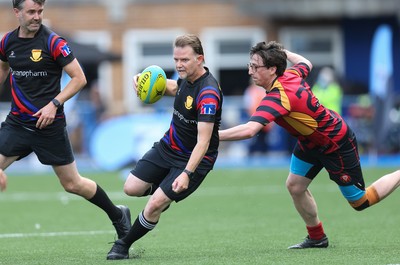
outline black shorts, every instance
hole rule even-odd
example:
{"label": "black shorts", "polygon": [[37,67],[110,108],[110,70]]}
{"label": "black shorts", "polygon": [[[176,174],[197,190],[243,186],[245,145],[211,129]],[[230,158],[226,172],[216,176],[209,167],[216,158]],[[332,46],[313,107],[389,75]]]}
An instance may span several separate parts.
{"label": "black shorts", "polygon": [[35,130],[19,126],[11,125],[5,122],[2,122],[0,130],[0,153],[6,157],[19,156],[18,160],[23,158],[34,152],[42,164],[49,165],[66,165],[71,163],[74,161],[74,157],[72,149],[65,126],[56,126],[51,129],[51,133],[41,133],[39,129]]}
{"label": "black shorts", "polygon": [[131,172],[133,175],[146,182],[155,184],[159,186],[167,196],[170,199],[177,202],[183,200],[195,191],[203,181],[210,170],[196,170],[189,183],[188,189],[177,194],[172,189],[172,184],[176,178],[180,175],[185,168],[186,164],[177,163],[170,157],[160,153],[160,143],[155,143],[153,147],[139,160],[135,167]]}
{"label": "black shorts", "polygon": [[361,189],[365,189],[365,185],[361,168],[357,145],[357,141],[353,132],[349,129],[348,133],[341,142],[338,150],[328,154],[323,153],[317,150],[309,149],[305,149],[304,146],[300,147],[298,142],[296,145],[293,152],[291,163],[291,172],[311,179],[314,179],[321,169],[325,168],[329,174],[330,178],[340,186],[347,186],[354,185]]}

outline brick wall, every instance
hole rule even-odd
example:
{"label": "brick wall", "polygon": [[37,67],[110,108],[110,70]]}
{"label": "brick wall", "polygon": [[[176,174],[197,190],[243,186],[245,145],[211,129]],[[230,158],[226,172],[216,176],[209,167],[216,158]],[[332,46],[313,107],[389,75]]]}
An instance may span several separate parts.
{"label": "brick wall", "polygon": [[[130,29],[151,28],[182,28],[189,32],[197,34],[205,27],[220,27],[235,26],[262,25],[265,20],[258,18],[252,18],[241,14],[234,4],[226,3],[213,3],[143,4],[134,4],[130,5],[125,8],[125,19],[121,22],[110,22],[109,14],[105,6],[85,5],[57,6],[54,4],[49,3],[45,5],[44,18],[48,20],[52,29],[59,33],[66,34],[71,34],[77,30],[105,30],[111,32],[112,36],[112,48],[113,52],[120,54],[122,50],[122,39],[124,32]],[[0,32],[5,32],[17,27],[17,20],[12,10],[11,5],[0,5]],[[116,63],[113,67],[113,102],[120,102],[123,96],[122,89],[122,67],[121,63]],[[110,104],[110,106],[116,106],[121,104]]]}

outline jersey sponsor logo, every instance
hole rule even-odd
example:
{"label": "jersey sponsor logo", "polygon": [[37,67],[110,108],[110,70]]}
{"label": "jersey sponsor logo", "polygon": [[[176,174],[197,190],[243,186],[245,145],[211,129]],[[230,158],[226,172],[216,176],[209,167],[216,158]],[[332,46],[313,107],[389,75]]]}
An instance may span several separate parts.
{"label": "jersey sponsor logo", "polygon": [[60,47],[62,55],[65,57],[66,57],[71,53],[70,46],[69,48],[68,44],[63,45],[61,48]]}
{"label": "jersey sponsor logo", "polygon": [[183,123],[192,124],[197,124],[197,121],[195,120],[190,120],[185,118],[178,110],[174,109],[173,114],[176,115],[179,120],[185,122]]}
{"label": "jersey sponsor logo", "polygon": [[213,103],[209,103],[207,104],[203,104],[201,108],[201,114],[214,115],[216,114],[216,105]]}
{"label": "jersey sponsor logo", "polygon": [[45,77],[49,74],[48,73],[47,71],[40,71],[24,70],[14,71],[11,67],[11,72],[14,77],[27,77],[25,78],[34,77]]}
{"label": "jersey sponsor logo", "polygon": [[187,96],[185,103],[185,108],[189,110],[192,109],[193,99],[191,96]]}
{"label": "jersey sponsor logo", "polygon": [[30,59],[34,62],[38,62],[42,60],[44,58],[41,56],[42,50],[40,49],[34,49],[31,51],[31,55]]}

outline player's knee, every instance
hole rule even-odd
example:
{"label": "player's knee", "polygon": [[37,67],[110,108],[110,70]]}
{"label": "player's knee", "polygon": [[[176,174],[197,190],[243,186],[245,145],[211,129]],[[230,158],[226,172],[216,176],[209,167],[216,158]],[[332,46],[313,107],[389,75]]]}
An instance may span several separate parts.
{"label": "player's knee", "polygon": [[158,216],[163,212],[168,209],[169,206],[171,202],[167,197],[161,196],[152,196],[148,202],[145,208],[147,213],[152,216]]}
{"label": "player's knee", "polygon": [[124,186],[124,190],[123,188],[125,194],[129,196],[137,196],[137,190],[135,189],[130,185],[125,184]]}
{"label": "player's knee", "polygon": [[361,211],[377,203],[380,199],[374,187],[372,186],[368,186],[370,187],[366,188],[365,194],[359,199],[355,201],[349,202],[349,203],[355,210],[360,211]]}
{"label": "player's knee", "polygon": [[133,196],[137,197],[144,196],[144,193],[146,193],[146,188],[140,187],[137,186],[129,183],[125,183],[124,188],[124,193],[128,195],[129,196]]}
{"label": "player's knee", "polygon": [[292,196],[296,196],[300,194],[303,194],[306,190],[306,188],[302,185],[293,181],[287,180],[286,183],[286,187],[289,192],[291,195]]}
{"label": "player's knee", "polygon": [[62,183],[62,185],[65,191],[70,193],[74,193],[74,185],[71,185],[73,184],[69,182],[67,183]]}

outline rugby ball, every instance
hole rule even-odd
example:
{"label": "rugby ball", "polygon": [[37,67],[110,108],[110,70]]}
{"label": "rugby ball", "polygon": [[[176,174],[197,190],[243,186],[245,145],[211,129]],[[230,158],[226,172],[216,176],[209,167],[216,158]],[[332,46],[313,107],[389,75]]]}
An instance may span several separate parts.
{"label": "rugby ball", "polygon": [[137,86],[137,90],[138,96],[143,103],[148,104],[152,104],[156,102],[162,98],[165,92],[167,79],[164,70],[160,67],[156,65],[151,65],[144,69],[140,75],[138,79]]}

